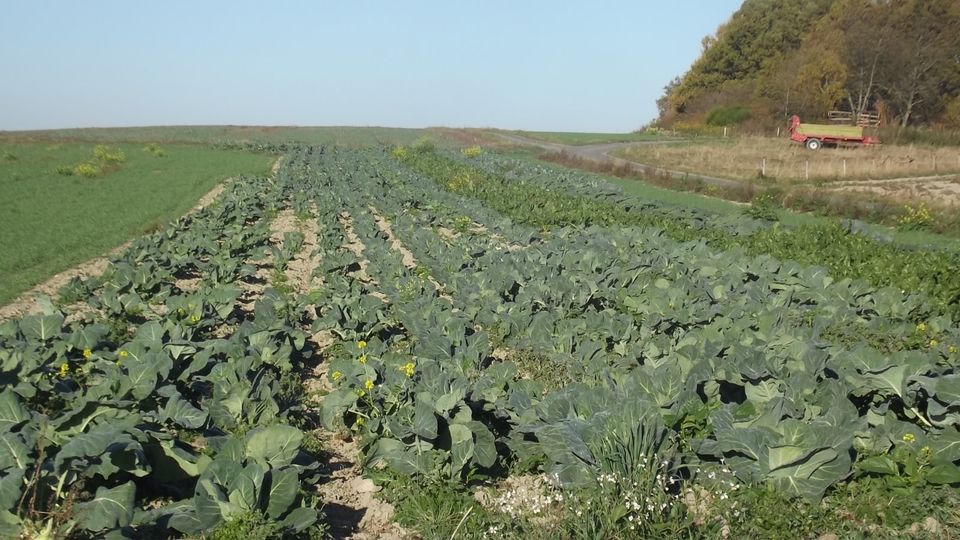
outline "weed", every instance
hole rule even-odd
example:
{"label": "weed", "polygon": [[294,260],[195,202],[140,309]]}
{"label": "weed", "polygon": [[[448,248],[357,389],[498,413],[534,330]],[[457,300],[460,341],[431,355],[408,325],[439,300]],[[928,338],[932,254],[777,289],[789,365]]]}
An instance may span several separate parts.
{"label": "weed", "polygon": [[424,136],[420,138],[413,144],[411,148],[413,152],[418,154],[429,153],[434,152],[436,148],[436,143],[432,138]]}
{"label": "weed", "polygon": [[211,540],[270,540],[280,538],[283,531],[279,523],[266,519],[260,512],[250,511],[235,516],[218,526],[211,535]]}
{"label": "weed", "polygon": [[94,149],[94,157],[103,164],[117,164],[125,161],[125,156],[122,152],[118,151],[114,153],[111,153],[109,148],[104,145],[96,145]]}
{"label": "weed", "polygon": [[469,158],[474,158],[478,157],[483,153],[483,149],[479,145],[476,145],[461,149],[461,153],[465,156]]}
{"label": "weed", "polygon": [[743,210],[745,214],[755,219],[767,221],[779,221],[779,207],[776,199],[774,195],[770,193],[765,192],[755,196],[748,207]]}
{"label": "weed", "polygon": [[903,212],[897,219],[897,225],[900,230],[914,231],[919,230],[928,230],[934,222],[930,211],[922,201],[918,206],[914,207],[909,205],[905,206]]}
{"label": "weed", "polygon": [[461,234],[466,234],[470,229],[473,224],[473,220],[467,216],[458,216],[454,221],[453,225],[455,231]]}
{"label": "weed", "polygon": [[516,365],[521,374],[543,385],[545,391],[557,390],[566,386],[572,380],[566,363],[556,356],[528,349],[512,352],[510,358]]}
{"label": "weed", "polygon": [[161,148],[158,144],[154,143],[149,143],[151,144],[146,145],[143,150],[149,152],[157,157],[164,157],[167,155],[164,149]]}
{"label": "weed", "polygon": [[55,172],[60,175],[65,176],[70,176],[74,175],[74,167],[67,165],[60,165],[56,167]]}
{"label": "weed", "polygon": [[74,166],[73,170],[73,174],[87,178],[93,178],[97,176],[101,171],[94,165],[89,163],[81,163]]}
{"label": "weed", "polygon": [[3,155],[3,160],[9,162],[13,162],[18,160],[17,156],[11,152],[5,152]]}

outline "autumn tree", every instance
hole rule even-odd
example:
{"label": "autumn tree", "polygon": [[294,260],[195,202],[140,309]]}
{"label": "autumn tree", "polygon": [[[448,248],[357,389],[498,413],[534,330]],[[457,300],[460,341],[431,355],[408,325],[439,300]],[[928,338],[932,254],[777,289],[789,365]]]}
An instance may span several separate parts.
{"label": "autumn tree", "polygon": [[941,98],[947,86],[958,74],[957,52],[960,48],[960,4],[955,0],[900,0],[887,6],[890,11],[889,30],[886,34],[884,55],[880,67],[883,92],[898,114],[901,126],[907,126],[916,117],[928,120],[942,109],[944,103]]}

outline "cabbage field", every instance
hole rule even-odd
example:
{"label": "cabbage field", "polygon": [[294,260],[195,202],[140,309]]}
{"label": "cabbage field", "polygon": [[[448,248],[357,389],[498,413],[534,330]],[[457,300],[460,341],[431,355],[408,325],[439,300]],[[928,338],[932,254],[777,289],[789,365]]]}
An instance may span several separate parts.
{"label": "cabbage field", "polygon": [[[960,257],[954,252],[901,247],[853,223],[794,230],[744,215],[721,215],[637,200],[598,178],[486,152],[459,152],[423,144],[395,148],[282,147],[281,165],[273,177],[235,179],[213,204],[135,242],[99,276],[75,280],[36,313],[0,323],[0,536],[32,538],[319,538],[324,537],[551,538],[935,537],[960,531],[955,487],[960,481],[960,328]],[[384,521],[330,485],[354,485],[339,462],[355,451],[352,474],[374,480],[377,500],[393,508]]]}

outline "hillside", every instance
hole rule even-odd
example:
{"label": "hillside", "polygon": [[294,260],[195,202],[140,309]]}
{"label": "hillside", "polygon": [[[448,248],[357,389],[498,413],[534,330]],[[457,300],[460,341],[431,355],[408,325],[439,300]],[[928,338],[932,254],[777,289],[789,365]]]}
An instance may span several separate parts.
{"label": "hillside", "polygon": [[661,125],[701,124],[726,125],[749,122],[760,126],[778,124],[791,113],[811,118],[824,117],[828,110],[880,111],[888,123],[903,126],[937,125],[960,129],[960,35],[954,30],[960,26],[960,3],[955,0],[813,0],[801,3],[788,0],[746,0],[730,20],[703,41],[703,52],[686,74],[671,82],[659,102]]}

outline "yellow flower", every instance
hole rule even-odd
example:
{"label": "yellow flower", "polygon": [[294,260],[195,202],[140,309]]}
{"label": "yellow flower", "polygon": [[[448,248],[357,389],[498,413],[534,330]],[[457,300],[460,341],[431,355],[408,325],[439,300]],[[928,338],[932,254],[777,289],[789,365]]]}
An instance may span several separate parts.
{"label": "yellow flower", "polygon": [[358,417],[356,420],[354,425],[358,428],[363,426],[365,422],[364,418],[362,417]]}
{"label": "yellow flower", "polygon": [[411,378],[415,372],[415,365],[413,362],[409,362],[399,368],[400,371],[404,373],[407,378]]}
{"label": "yellow flower", "polygon": [[908,443],[912,443],[916,440],[914,435],[910,433],[908,433],[903,436],[903,441]]}
{"label": "yellow flower", "polygon": [[939,344],[939,342],[935,339],[931,339],[929,343],[929,347],[934,348],[938,346]]}
{"label": "yellow flower", "polygon": [[368,379],[369,380],[366,380],[364,384],[364,388],[368,391],[373,389],[375,385],[373,381]]}
{"label": "yellow flower", "polygon": [[364,390],[360,389],[358,389],[357,393],[358,397],[362,398],[363,397],[367,394],[366,393]]}
{"label": "yellow flower", "polygon": [[120,358],[125,358],[129,356],[129,353],[126,351],[122,350],[118,352],[119,359]]}
{"label": "yellow flower", "polygon": [[195,324],[199,322],[201,318],[197,315],[192,315],[190,318],[190,322],[193,324]]}
{"label": "yellow flower", "polygon": [[62,363],[59,369],[59,374],[61,378],[66,377],[70,370],[70,366],[66,363]]}
{"label": "yellow flower", "polygon": [[364,353],[364,355],[362,355],[358,358],[358,362],[361,364],[365,364],[367,361],[367,357]]}
{"label": "yellow flower", "polygon": [[924,332],[926,331],[926,327],[925,323],[920,322],[916,327],[916,331],[920,333]]}
{"label": "yellow flower", "polygon": [[337,381],[342,378],[343,374],[339,371],[334,371],[331,375],[331,377],[333,381]]}
{"label": "yellow flower", "polygon": [[366,341],[362,340],[360,340],[357,344],[358,348],[361,350],[365,349],[367,346],[367,345]]}
{"label": "yellow flower", "polygon": [[88,359],[92,356],[92,352],[91,349],[84,349],[82,354],[84,358],[84,359]]}
{"label": "yellow flower", "polygon": [[950,345],[948,348],[948,352],[951,354],[953,354],[957,353],[958,349],[955,345]]}

